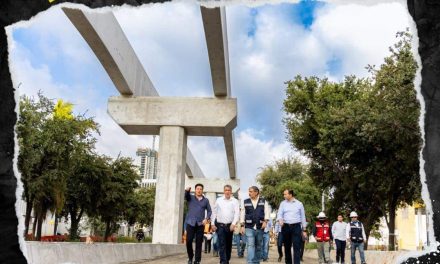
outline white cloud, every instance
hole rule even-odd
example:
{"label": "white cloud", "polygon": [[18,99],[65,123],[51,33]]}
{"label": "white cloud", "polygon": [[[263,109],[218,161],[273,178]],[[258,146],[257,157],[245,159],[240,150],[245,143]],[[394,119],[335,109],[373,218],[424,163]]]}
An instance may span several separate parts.
{"label": "white cloud", "polygon": [[[281,122],[285,82],[298,74],[307,75],[329,76],[334,80],[340,80],[343,75],[352,74],[365,75],[364,67],[368,64],[379,64],[387,53],[388,46],[394,43],[394,34],[408,26],[408,15],[404,5],[396,3],[369,6],[343,5],[328,5],[318,11],[315,22],[308,29],[298,24],[291,14],[282,10],[275,5],[265,5],[256,14],[248,7],[237,5],[227,7],[228,32],[232,89],[232,94],[238,98],[238,118],[239,124],[236,133],[237,176],[242,179],[242,190],[255,183],[255,177],[263,166],[279,158],[292,154],[290,145],[284,140],[284,128]],[[127,136],[105,112],[107,96],[117,92],[88,46],[60,9],[53,8],[35,19],[26,32],[36,46],[32,49],[42,52],[34,54],[20,43],[16,43],[15,47],[11,52],[13,59],[10,67],[16,71],[15,81],[21,82],[20,92],[31,94],[42,88],[49,97],[62,97],[75,103],[81,111],[87,110],[101,125],[101,134],[97,146],[99,152],[116,157],[121,150],[123,155],[135,157],[136,147],[151,146],[151,136]],[[138,8],[125,7],[115,9],[115,14],[150,77],[161,95],[198,96],[212,96],[212,86],[202,22],[199,7],[194,3],[176,2],[172,3],[144,5]],[[188,143],[201,168],[208,177],[222,177],[227,175],[227,162],[222,139],[191,138]],[[65,65],[67,73],[75,77],[63,83],[61,76],[54,76],[54,60]],[[341,59],[341,72],[330,71],[327,64],[333,58]],[[34,66],[28,58],[34,56],[42,61]]]}
{"label": "white cloud", "polygon": [[383,58],[389,54],[388,47],[396,42],[395,34],[399,31],[402,31],[409,27],[409,15],[405,6],[400,3],[386,3],[368,7],[359,5],[329,5],[318,11],[316,22],[312,26],[312,31],[320,43],[324,43],[328,53],[334,54],[342,60],[342,72],[344,75],[353,74],[360,76],[366,76],[366,70],[363,68],[368,64],[373,64],[378,65],[383,62]]}

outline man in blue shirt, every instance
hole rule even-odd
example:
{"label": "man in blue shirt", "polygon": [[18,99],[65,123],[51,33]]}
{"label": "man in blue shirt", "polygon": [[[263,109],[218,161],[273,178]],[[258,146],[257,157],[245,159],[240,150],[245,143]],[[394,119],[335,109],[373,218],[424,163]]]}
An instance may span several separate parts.
{"label": "man in blue shirt", "polygon": [[204,186],[200,183],[195,185],[195,195],[190,194],[191,187],[188,187],[185,191],[185,199],[188,204],[188,210],[186,218],[186,226],[187,238],[186,243],[188,258],[188,264],[193,264],[193,260],[194,254],[192,244],[194,237],[196,238],[195,257],[194,264],[200,264],[201,258],[202,245],[204,232],[204,225],[209,222],[211,215],[211,208],[208,199],[203,196],[203,190]]}
{"label": "man in blue shirt", "polygon": [[[300,254],[301,244],[303,237],[307,235],[306,230],[307,223],[306,221],[304,207],[302,203],[294,198],[294,194],[293,190],[288,189],[283,192],[284,200],[280,204],[277,216],[277,220],[282,228],[283,241],[285,248],[285,264],[300,264]],[[291,248],[292,250],[292,243],[294,254],[292,259]]]}

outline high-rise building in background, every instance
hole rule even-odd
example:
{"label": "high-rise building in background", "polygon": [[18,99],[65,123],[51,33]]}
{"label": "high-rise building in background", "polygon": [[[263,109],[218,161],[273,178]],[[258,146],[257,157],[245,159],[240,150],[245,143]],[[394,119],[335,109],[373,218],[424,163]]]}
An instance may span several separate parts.
{"label": "high-rise building in background", "polygon": [[156,185],[157,179],[158,157],[158,152],[154,149],[155,137],[153,140],[153,149],[147,148],[137,148],[136,155],[140,157],[139,166],[139,172],[141,177],[141,181],[140,183],[141,187],[146,187]]}

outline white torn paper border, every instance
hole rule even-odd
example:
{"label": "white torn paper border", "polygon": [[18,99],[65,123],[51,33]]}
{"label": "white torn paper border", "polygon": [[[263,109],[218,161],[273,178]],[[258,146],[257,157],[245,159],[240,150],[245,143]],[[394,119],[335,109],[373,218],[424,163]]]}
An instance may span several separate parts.
{"label": "white torn paper border", "polygon": [[[436,250],[438,243],[435,238],[434,233],[432,216],[433,216],[431,200],[426,183],[426,175],[424,169],[425,162],[420,152],[420,176],[422,187],[422,197],[426,206],[426,209],[429,214],[429,240],[432,242],[430,247],[424,251],[407,252],[408,254],[398,259],[398,263],[405,260],[408,257],[416,257],[427,253]],[[19,223],[18,228],[18,232],[20,247],[25,257],[29,260],[23,235],[24,227],[24,219],[21,213],[23,204],[22,199],[23,185],[20,178],[20,172],[18,171],[17,162],[19,148],[16,133],[14,139],[15,143],[14,164],[13,170],[17,179],[16,202],[15,206]],[[421,116],[419,123],[423,140],[425,135],[424,128],[425,103],[421,94],[421,72],[422,66],[420,57],[418,53],[418,38],[416,26],[410,14],[408,12],[408,18],[410,22],[413,39],[412,47],[414,56],[419,66],[415,80],[415,85],[417,92],[417,96],[420,102],[421,110]],[[199,1],[200,4],[207,7],[214,7],[228,5],[234,5],[243,4],[254,7],[266,4],[291,3],[298,3],[298,0],[292,1],[285,1],[275,0],[269,1],[257,0],[253,1],[249,0],[238,0],[208,1]],[[14,49],[14,45],[12,37],[12,32],[14,27],[25,27],[30,25],[39,16],[44,15],[45,12],[41,12],[28,21],[22,21],[10,26],[6,27],[6,31],[8,39],[8,48],[9,54]],[[388,0],[377,1],[373,0],[356,1],[344,0],[329,0],[324,2],[341,5],[347,4],[374,5],[381,3],[392,2],[397,2],[407,7],[406,1],[402,0],[398,1]],[[64,3],[50,8],[71,7],[79,8],[84,10],[91,11],[87,6],[68,3]],[[126,8],[129,6],[125,5],[121,7],[105,7],[91,10],[94,12],[108,12],[120,8]],[[16,72],[13,63],[9,62],[11,77],[16,88],[20,85],[15,82],[16,78]],[[19,96],[17,90],[15,94],[16,106],[16,112],[18,116]],[[138,7],[129,7],[133,9]]]}

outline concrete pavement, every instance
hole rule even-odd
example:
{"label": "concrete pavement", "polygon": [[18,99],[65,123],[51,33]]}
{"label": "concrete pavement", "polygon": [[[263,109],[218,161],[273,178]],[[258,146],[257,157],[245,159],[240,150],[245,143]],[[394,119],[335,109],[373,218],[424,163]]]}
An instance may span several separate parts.
{"label": "concrete pavement", "polygon": [[[141,261],[125,263],[126,264],[169,264],[186,264],[187,258],[186,254],[180,254],[172,256],[166,257],[153,260]],[[213,257],[212,253],[208,254],[202,253],[202,259],[201,264],[219,264],[219,257]],[[279,262],[277,262],[278,254],[275,246],[270,247],[269,258],[267,262],[261,262],[261,264],[267,263],[270,264],[281,263]],[[232,257],[230,263],[233,264],[237,263],[241,263],[246,264],[246,258],[237,258],[237,252],[235,248],[233,248],[232,253]],[[304,256],[304,264],[312,264],[318,263],[318,259],[311,256]],[[282,263],[284,263],[284,258],[283,259]]]}

